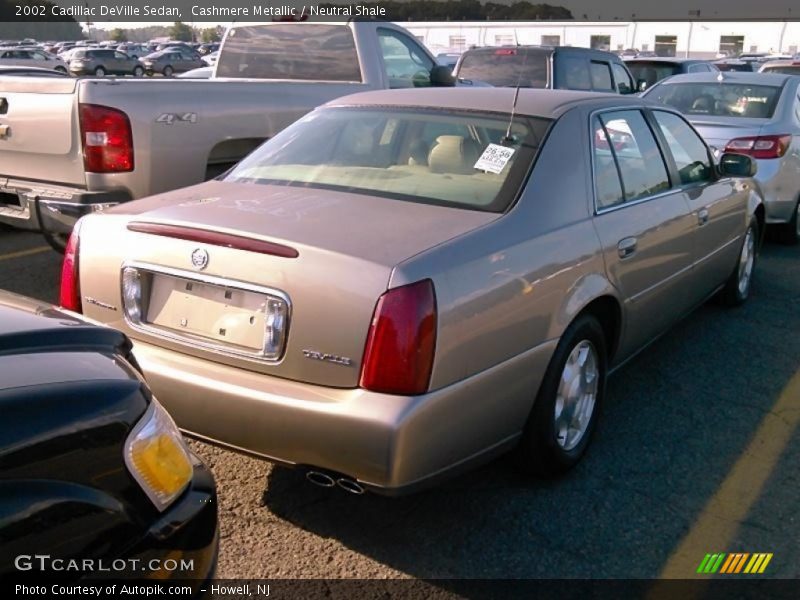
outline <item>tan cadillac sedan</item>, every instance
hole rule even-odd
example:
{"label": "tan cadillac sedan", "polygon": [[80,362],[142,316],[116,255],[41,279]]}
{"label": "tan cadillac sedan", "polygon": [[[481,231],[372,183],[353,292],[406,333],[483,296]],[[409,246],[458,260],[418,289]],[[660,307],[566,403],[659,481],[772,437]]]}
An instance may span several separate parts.
{"label": "tan cadillac sedan", "polygon": [[553,476],[575,465],[588,446],[604,399],[607,375],[712,294],[735,306],[747,299],[765,216],[749,156],[726,155],[715,165],[704,142],[676,111],[635,98],[568,91],[521,90],[505,89],[446,89],[373,92],[351,96],[319,108],[271,139],[218,180],[140,200],[80,220],[63,262],[62,305],[127,333],[153,390],[185,432],[272,460],[305,469],[313,482],[357,492],[407,492],[512,448],[528,470]]}

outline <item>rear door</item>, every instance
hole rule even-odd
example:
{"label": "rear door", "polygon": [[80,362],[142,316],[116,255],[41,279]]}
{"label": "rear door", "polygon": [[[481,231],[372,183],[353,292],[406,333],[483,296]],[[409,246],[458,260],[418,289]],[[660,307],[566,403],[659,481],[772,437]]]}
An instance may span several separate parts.
{"label": "rear door", "polygon": [[595,198],[595,226],[601,242],[608,276],[623,297],[626,317],[620,348],[621,356],[625,356],[662,331],[687,310],[692,303],[686,287],[692,268],[694,220],[684,194],[680,189],[674,189],[667,164],[651,128],[642,111],[635,109],[602,111],[593,116],[591,125]]}
{"label": "rear door", "polygon": [[688,288],[695,292],[698,302],[728,277],[735,263],[739,248],[738,242],[744,231],[748,192],[729,177],[717,179],[709,149],[700,137],[682,117],[668,111],[652,110],[653,124],[666,148],[666,154],[676,183],[691,208],[695,220],[693,285]]}

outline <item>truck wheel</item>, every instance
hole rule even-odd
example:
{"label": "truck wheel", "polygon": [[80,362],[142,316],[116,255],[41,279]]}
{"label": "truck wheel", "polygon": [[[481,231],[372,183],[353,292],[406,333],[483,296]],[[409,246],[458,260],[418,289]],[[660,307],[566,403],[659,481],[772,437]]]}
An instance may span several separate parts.
{"label": "truck wheel", "polygon": [[789,222],[780,226],[779,234],[781,242],[788,245],[797,245],[800,241],[800,198],[798,201],[794,209],[792,217]]}
{"label": "truck wheel", "polygon": [[174,71],[172,67],[168,65],[164,67],[163,72],[164,77],[170,77],[172,76]]}
{"label": "truck wheel", "polygon": [[103,67],[99,66],[94,70],[94,75],[98,77],[103,77],[106,75],[106,71]]}
{"label": "truck wheel", "polygon": [[61,254],[64,254],[68,240],[68,234],[53,233],[43,229],[42,233],[45,240],[55,251]]}
{"label": "truck wheel", "polygon": [[133,70],[133,75],[138,78],[143,76],[144,74],[144,69],[140,66],[135,66]]}
{"label": "truck wheel", "polygon": [[523,470],[537,475],[553,477],[562,474],[579,462],[589,443],[597,422],[604,395],[608,361],[605,336],[601,323],[592,315],[583,315],[576,319],[563,334],[549,364],[525,427],[522,439],[516,451],[517,462]]}

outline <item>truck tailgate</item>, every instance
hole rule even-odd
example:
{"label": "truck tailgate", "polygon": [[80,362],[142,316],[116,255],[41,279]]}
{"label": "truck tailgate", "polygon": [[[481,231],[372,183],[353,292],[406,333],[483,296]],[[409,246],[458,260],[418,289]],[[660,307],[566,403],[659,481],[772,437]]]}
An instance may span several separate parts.
{"label": "truck tailgate", "polygon": [[78,79],[66,78],[3,77],[0,81],[0,177],[11,179],[41,180],[44,175],[48,182],[69,185],[85,185],[85,178],[81,145],[78,133],[77,95]]}

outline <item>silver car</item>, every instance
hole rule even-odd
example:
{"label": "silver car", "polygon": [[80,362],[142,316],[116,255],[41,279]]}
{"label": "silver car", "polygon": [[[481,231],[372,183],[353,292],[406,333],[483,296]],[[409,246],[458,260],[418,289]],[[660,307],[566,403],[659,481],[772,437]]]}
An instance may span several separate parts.
{"label": "silver car", "polygon": [[781,237],[786,243],[797,244],[800,237],[800,77],[782,74],[726,72],[714,74],[694,74],[674,76],[659,83],[642,95],[648,99],[663,103],[681,111],[718,155],[723,152],[746,154],[755,159],[758,165],[757,180],[764,196],[767,223],[778,229]]}
{"label": "silver car", "polygon": [[60,72],[67,73],[67,67],[65,62],[57,56],[45,52],[37,48],[13,47],[7,47],[5,48],[0,48],[0,65],[37,67],[56,70]]}
{"label": "silver car", "polygon": [[268,141],[219,179],[126,204],[79,220],[65,254],[61,293],[62,306],[129,333],[147,380],[183,430],[305,470],[320,485],[393,493],[411,490],[516,446],[521,465],[537,473],[558,474],[572,467],[587,449],[605,393],[606,376],[712,294],[735,306],[747,300],[763,222],[763,207],[752,178],[752,158],[725,154],[717,167],[701,138],[677,111],[630,96],[554,90],[523,90],[455,87],[367,92],[337,100],[315,110]]}

